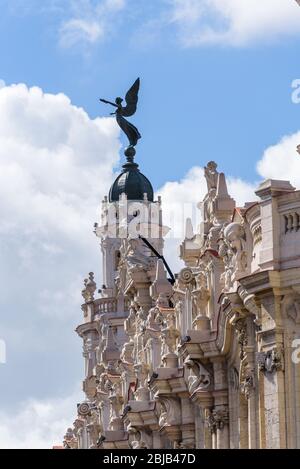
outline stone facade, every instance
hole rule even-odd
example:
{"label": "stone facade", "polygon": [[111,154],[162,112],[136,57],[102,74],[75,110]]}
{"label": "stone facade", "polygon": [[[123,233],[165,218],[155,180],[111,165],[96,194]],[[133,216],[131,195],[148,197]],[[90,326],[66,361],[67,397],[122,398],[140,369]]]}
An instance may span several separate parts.
{"label": "stone facade", "polygon": [[[87,399],[77,406],[77,418],[66,434],[64,444],[66,448],[131,449],[248,448],[300,448],[300,369],[294,344],[300,336],[300,194],[287,181],[267,180],[256,190],[257,200],[239,209],[228,193],[224,174],[218,172],[216,163],[210,162],[205,169],[208,191],[201,205],[202,222],[196,235],[188,219],[186,236],[180,247],[180,254],[186,265],[176,276],[176,283],[168,281],[163,261],[155,255],[140,238],[109,236],[112,228],[107,221],[106,215],[111,208],[118,210],[117,202],[102,201],[102,222],[94,228],[100,241],[103,258],[103,285],[99,299],[95,297],[97,287],[92,272],[84,283],[83,323],[76,330],[82,339],[85,370],[83,389]],[[159,216],[147,221],[149,233],[157,232],[157,237],[145,236],[162,256],[167,228],[163,226],[161,200],[148,202],[146,196],[142,203],[158,209]],[[121,230],[121,219],[117,216],[114,229]],[[126,193],[119,202],[126,201]]]}

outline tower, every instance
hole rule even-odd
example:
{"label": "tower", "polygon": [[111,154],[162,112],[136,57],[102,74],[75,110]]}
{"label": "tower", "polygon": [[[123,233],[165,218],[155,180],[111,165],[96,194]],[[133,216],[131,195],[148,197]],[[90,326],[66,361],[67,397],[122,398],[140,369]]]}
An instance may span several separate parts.
{"label": "tower", "polygon": [[[77,332],[83,340],[83,353],[85,360],[85,378],[82,385],[87,399],[78,406],[78,417],[74,424],[76,431],[76,445],[81,448],[98,448],[105,440],[105,447],[121,447],[124,438],[124,447],[128,447],[128,433],[126,438],[121,411],[131,399],[149,403],[149,393],[146,389],[146,384],[149,374],[149,366],[145,364],[152,359],[146,356],[142,343],[144,339],[137,333],[149,316],[151,308],[158,306],[169,307],[172,285],[168,279],[162,258],[165,236],[169,229],[162,224],[162,206],[160,197],[155,201],[152,183],[140,172],[138,164],[134,162],[133,152],[127,152],[127,162],[123,165],[122,170],[112,185],[108,195],[102,201],[100,222],[95,224],[95,233],[100,242],[102,257],[102,287],[99,291],[100,298],[95,298],[97,287],[92,272],[85,281],[82,293],[85,302],[82,307],[84,315],[84,323],[77,328]],[[157,350],[157,339],[149,353],[158,367],[160,363],[160,351]],[[70,431],[67,435],[68,446],[72,447],[72,436]]]}
{"label": "tower", "polygon": [[156,260],[152,250],[143,242],[142,238],[147,239],[158,253],[162,255],[164,242],[163,238],[169,230],[162,223],[162,216],[161,197],[154,201],[154,192],[150,181],[140,172],[138,164],[133,161],[133,157],[127,157],[127,162],[123,165],[121,173],[116,179],[110,189],[109,194],[102,202],[101,223],[95,225],[95,232],[100,241],[103,263],[103,278],[102,297],[107,298],[117,298],[120,302],[122,296],[127,294],[125,283],[128,279],[128,271],[131,279],[134,273],[146,269],[148,273],[146,283],[154,281]]}

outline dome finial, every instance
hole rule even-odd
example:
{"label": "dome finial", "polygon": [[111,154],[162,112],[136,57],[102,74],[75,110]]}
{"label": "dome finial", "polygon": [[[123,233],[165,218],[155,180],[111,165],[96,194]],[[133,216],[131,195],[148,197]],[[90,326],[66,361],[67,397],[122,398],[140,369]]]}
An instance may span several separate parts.
{"label": "dome finial", "polygon": [[124,152],[125,155],[128,163],[133,163],[134,161],[134,156],[136,155],[136,151],[134,147],[133,146],[129,146]]}

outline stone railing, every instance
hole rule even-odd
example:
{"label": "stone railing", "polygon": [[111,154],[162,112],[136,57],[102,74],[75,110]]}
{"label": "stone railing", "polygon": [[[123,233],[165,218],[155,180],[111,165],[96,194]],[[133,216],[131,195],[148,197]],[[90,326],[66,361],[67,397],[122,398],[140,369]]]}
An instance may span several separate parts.
{"label": "stone railing", "polygon": [[288,214],[284,214],[284,221],[285,229],[285,233],[298,232],[300,228],[300,217],[299,213],[296,212],[292,212]]}
{"label": "stone railing", "polygon": [[117,299],[115,298],[101,298],[94,301],[95,308],[94,313],[97,314],[112,313],[117,312]]}
{"label": "stone railing", "polygon": [[130,302],[125,299],[123,308],[118,305],[118,301],[117,299],[112,297],[113,298],[101,298],[94,301],[94,314],[114,313],[121,312],[122,312],[121,309],[124,309],[124,311],[128,311],[129,307],[129,303]]}

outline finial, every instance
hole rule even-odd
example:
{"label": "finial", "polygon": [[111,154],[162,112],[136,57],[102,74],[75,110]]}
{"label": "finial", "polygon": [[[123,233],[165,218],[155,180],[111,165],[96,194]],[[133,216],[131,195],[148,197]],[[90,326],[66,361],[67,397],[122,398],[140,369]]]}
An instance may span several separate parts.
{"label": "finial", "polygon": [[89,278],[84,280],[84,288],[82,291],[82,295],[86,303],[88,303],[92,301],[94,301],[94,295],[97,288],[96,284],[94,280],[94,273],[92,272],[90,273],[89,274]]}
{"label": "finial", "polygon": [[192,222],[191,218],[187,218],[186,221],[185,238],[185,239],[190,240],[192,240],[194,237],[194,231]]}
{"label": "finial", "polygon": [[133,146],[129,146],[124,152],[125,155],[128,163],[134,163],[134,158],[136,154],[136,151],[134,147]]}
{"label": "finial", "polygon": [[217,192],[217,197],[221,198],[222,197],[229,197],[228,192],[226,180],[225,175],[224,173],[220,173],[218,177]]}

